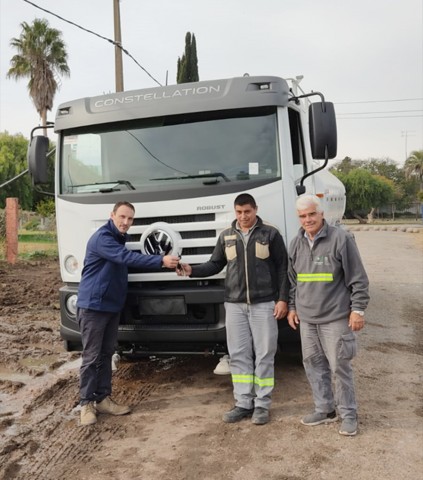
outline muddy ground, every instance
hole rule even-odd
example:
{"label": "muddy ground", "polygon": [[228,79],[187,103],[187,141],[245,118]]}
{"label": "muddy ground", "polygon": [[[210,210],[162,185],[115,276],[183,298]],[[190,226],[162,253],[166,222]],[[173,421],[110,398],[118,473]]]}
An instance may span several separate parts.
{"label": "muddy ground", "polygon": [[259,478],[273,480],[336,480],[343,478],[366,480],[422,479],[423,463],[422,348],[423,300],[423,230],[419,234],[384,231],[356,231],[356,237],[371,280],[371,302],[366,319],[366,328],[360,334],[360,352],[354,362],[359,406],[359,434],[352,438],[340,437],[337,424],[307,428],[299,423],[301,416],[313,409],[310,391],[302,368],[295,359],[280,351],[276,360],[276,379],[271,422],[264,426],[255,426],[248,420],[228,426],[221,421],[221,414],[233,405],[230,377],[212,374],[217,359],[211,357],[123,360],[114,375],[114,398],[132,405],[134,413],[123,417],[99,416],[98,424],[85,428],[78,426],[78,353],[65,353],[58,332],[58,288],[61,284],[57,261],[19,262],[13,266],[0,262],[0,479],[63,480],[73,479],[178,480],[250,480]]}

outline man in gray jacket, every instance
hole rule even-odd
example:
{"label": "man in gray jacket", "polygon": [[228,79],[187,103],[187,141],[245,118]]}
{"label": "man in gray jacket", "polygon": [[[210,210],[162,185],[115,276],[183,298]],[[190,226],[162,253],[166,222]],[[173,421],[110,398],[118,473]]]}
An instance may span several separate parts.
{"label": "man in gray jacket", "polygon": [[[312,195],[302,195],[297,199],[296,206],[302,228],[290,244],[289,253],[289,273],[290,287],[288,321],[293,330],[302,322],[300,327],[304,368],[312,389],[315,407],[315,411],[302,419],[301,424],[312,426],[337,421],[336,406],[342,421],[339,434],[351,436],[357,434],[357,409],[351,362],[356,353],[356,332],[364,328],[364,313],[369,301],[369,282],[353,236],[342,228],[329,226],[325,221],[323,209],[319,197]],[[335,379],[335,394],[332,389],[332,374]]]}
{"label": "man in gray jacket", "polygon": [[288,290],[287,265],[287,255],[282,236],[276,228],[263,222],[257,215],[257,205],[251,194],[243,193],[236,198],[234,204],[236,217],[231,226],[221,233],[210,260],[200,265],[181,264],[177,271],[178,275],[187,275],[195,277],[206,277],[218,274],[226,265],[225,298],[227,343],[230,357],[230,367],[234,391],[235,407],[223,415],[223,422],[233,423],[252,416],[252,423],[258,425],[266,424],[269,420],[269,411],[274,383],[274,358],[277,348],[278,327],[277,320],[284,318],[287,313]]}

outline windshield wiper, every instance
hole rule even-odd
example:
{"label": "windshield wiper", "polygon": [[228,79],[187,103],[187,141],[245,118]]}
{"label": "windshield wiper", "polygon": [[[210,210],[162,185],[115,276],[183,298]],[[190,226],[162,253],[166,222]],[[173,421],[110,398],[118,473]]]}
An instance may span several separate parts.
{"label": "windshield wiper", "polygon": [[136,190],[134,186],[132,185],[130,181],[126,180],[118,180],[115,182],[106,182],[109,183],[115,183],[121,185],[125,185],[127,186],[129,190]]}
{"label": "windshield wiper", "polygon": [[[116,180],[114,181],[102,182],[98,182],[85,184],[75,185],[71,185],[72,190],[76,190],[76,193],[94,193],[98,192],[103,193],[109,193],[115,191],[120,191],[120,189],[115,187],[119,185],[124,185],[130,190],[135,190],[135,187],[127,180]],[[94,188],[97,187],[95,191],[89,189]],[[113,186],[107,186],[111,184]],[[80,191],[77,190],[80,189]]]}
{"label": "windshield wiper", "polygon": [[193,175],[189,175],[174,177],[176,176],[170,177],[156,178],[150,179],[155,181],[164,180],[164,181],[169,180],[191,179],[200,178],[214,178],[219,177],[223,178],[226,182],[230,182],[231,180],[223,173],[219,172],[215,172],[213,173],[208,173]]}

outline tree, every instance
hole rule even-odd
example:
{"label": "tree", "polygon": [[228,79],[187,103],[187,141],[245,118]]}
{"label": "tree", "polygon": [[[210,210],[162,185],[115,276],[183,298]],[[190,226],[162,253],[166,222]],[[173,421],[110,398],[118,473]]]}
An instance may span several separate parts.
{"label": "tree", "polygon": [[380,175],[375,175],[364,169],[360,168],[356,168],[345,174],[340,172],[334,171],[333,173],[344,183],[346,191],[346,212],[347,216],[357,218],[362,224],[367,222],[363,217],[366,215],[372,215],[374,209],[387,204],[393,200],[395,193],[394,185],[392,181]]}
{"label": "tree", "polygon": [[393,160],[387,158],[381,159],[371,158],[366,161],[361,163],[361,167],[367,170],[373,174],[382,176],[387,178],[391,180],[395,183],[400,183],[404,180],[405,176],[403,169],[399,167],[397,163]]}
{"label": "tree", "polygon": [[198,62],[195,35],[187,31],[185,39],[185,51],[182,58],[178,57],[177,66],[177,83],[184,83],[195,82],[199,80],[198,67]]}
{"label": "tree", "polygon": [[403,168],[399,167],[394,161],[388,158],[380,159],[372,158],[368,160],[353,160],[346,156],[342,161],[332,166],[330,170],[337,175],[346,175],[357,169],[362,169],[367,171],[372,174],[389,180],[394,189],[394,196],[391,200],[392,205],[391,208],[402,210],[409,208],[415,199],[418,188],[415,177],[407,178]]}
{"label": "tree", "polygon": [[47,111],[52,109],[54,97],[59,87],[58,80],[61,75],[70,76],[70,70],[67,63],[67,53],[60,31],[49,27],[48,21],[44,19],[35,19],[31,26],[26,22],[21,23],[22,31],[20,37],[11,39],[10,45],[16,49],[18,53],[12,57],[10,62],[11,66],[6,77],[16,79],[29,78],[28,86],[29,94],[45,128],[47,121]]}
{"label": "tree", "polygon": [[[26,158],[27,154],[28,141],[22,134],[10,135],[6,132],[0,134],[0,185],[10,180],[18,175],[27,168]],[[32,210],[33,206],[33,191],[29,175],[27,174],[4,186],[0,190],[0,208],[5,208],[6,202],[6,198],[11,197],[15,197],[19,199],[20,207],[26,210]]]}
{"label": "tree", "polygon": [[356,162],[358,161],[353,161],[350,157],[346,156],[342,161],[337,163],[333,165],[330,169],[333,172],[338,172],[340,173],[347,174],[352,170],[357,167]]}
{"label": "tree", "polygon": [[417,179],[420,185],[420,190],[423,190],[423,149],[418,151],[413,151],[407,159],[404,165],[405,174],[407,178],[413,178],[413,177]]}
{"label": "tree", "polygon": [[[5,207],[7,197],[15,197],[19,199],[20,207],[25,210],[33,211],[39,202],[45,201],[47,191],[50,196],[54,196],[54,157],[55,145],[51,145],[48,156],[48,183],[44,185],[45,191],[38,190],[34,189],[29,174],[18,176],[27,169],[27,158],[28,140],[21,134],[11,135],[6,132],[0,132],[0,185],[5,185],[0,188],[0,209]],[[12,182],[9,181],[15,178]]]}
{"label": "tree", "polygon": [[389,179],[393,184],[394,190],[395,192],[392,201],[394,204],[391,208],[402,210],[410,207],[415,197],[415,186],[414,182],[407,179],[403,168],[399,167],[397,163],[389,158],[381,159],[372,158],[362,163],[361,167],[367,170],[371,173]]}

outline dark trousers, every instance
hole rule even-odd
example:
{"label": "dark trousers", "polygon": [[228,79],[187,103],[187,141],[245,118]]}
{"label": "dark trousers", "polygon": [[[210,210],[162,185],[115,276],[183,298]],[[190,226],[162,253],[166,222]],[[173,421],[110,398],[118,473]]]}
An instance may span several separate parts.
{"label": "dark trousers", "polygon": [[120,316],[120,312],[103,312],[80,308],[78,310],[77,317],[81,335],[83,348],[82,359],[82,364],[80,370],[80,401],[81,405],[94,401],[100,402],[105,398],[111,394],[112,370],[111,360],[117,345],[117,340],[118,328]]}

